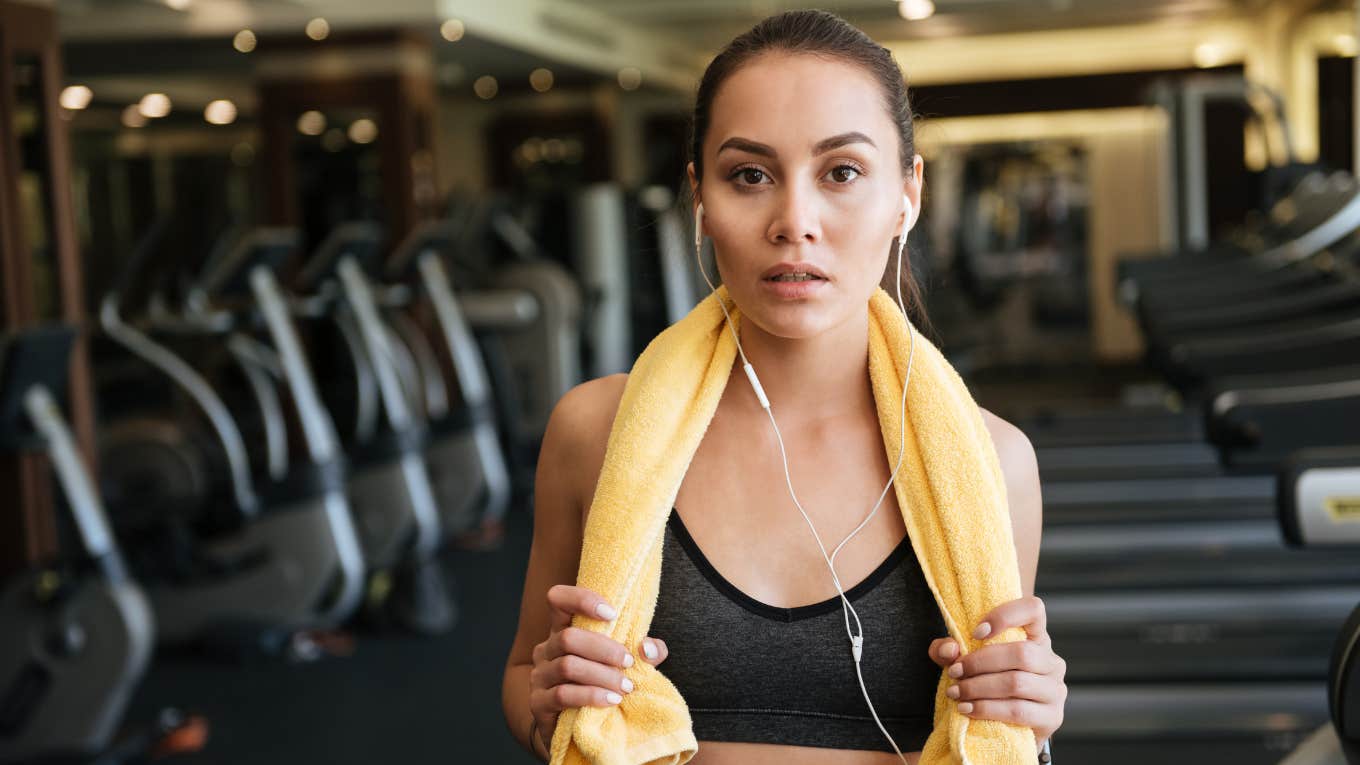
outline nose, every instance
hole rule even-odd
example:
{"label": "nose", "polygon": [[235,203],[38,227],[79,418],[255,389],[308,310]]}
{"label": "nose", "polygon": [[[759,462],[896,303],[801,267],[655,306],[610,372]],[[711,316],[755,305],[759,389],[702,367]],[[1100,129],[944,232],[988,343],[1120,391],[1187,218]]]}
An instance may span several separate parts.
{"label": "nose", "polygon": [[780,197],[773,218],[767,231],[767,238],[773,243],[818,243],[821,238],[820,218],[816,203],[815,194],[800,188],[795,184],[790,184]]}

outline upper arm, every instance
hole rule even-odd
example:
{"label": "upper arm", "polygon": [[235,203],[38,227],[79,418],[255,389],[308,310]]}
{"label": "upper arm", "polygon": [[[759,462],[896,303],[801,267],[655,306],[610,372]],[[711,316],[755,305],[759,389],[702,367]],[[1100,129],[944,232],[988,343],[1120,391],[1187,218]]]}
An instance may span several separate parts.
{"label": "upper arm", "polygon": [[1031,597],[1034,593],[1042,531],[1042,499],[1037,461],[1034,449],[1027,436],[1017,427],[983,409],[982,413],[993,440],[1005,479],[1008,503],[1024,594]]}
{"label": "upper arm", "polygon": [[583,538],[585,512],[603,461],[603,454],[626,374],[619,374],[584,382],[568,391],[553,407],[544,434],[535,471],[533,531],[516,634],[507,661],[507,666],[532,663],[533,647],[550,635],[551,610],[545,593],[556,584],[575,584],[578,571]]}

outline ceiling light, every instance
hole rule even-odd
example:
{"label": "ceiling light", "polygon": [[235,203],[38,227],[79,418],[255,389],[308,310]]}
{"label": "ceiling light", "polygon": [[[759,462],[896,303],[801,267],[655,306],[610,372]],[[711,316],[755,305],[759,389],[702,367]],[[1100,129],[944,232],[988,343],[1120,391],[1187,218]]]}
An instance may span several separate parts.
{"label": "ceiling light", "polygon": [[160,118],[165,116],[170,112],[172,105],[169,97],[162,93],[151,93],[143,97],[138,105],[138,110],[142,116],[149,118]]}
{"label": "ceiling light", "polygon": [[545,92],[552,88],[554,81],[554,76],[552,72],[545,68],[536,68],[531,73],[529,77],[531,86],[538,92]]}
{"label": "ceiling light", "polygon": [[899,13],[903,19],[915,21],[925,19],[932,16],[936,10],[935,3],[931,0],[900,0],[898,6]]}
{"label": "ceiling light", "polygon": [[214,100],[207,105],[204,112],[205,119],[208,123],[216,125],[229,125],[237,119],[237,107],[230,100]]}
{"label": "ceiling light", "polygon": [[323,18],[319,17],[313,19],[307,23],[305,30],[307,36],[314,41],[320,41],[326,39],[330,33],[330,28],[328,22]]}
{"label": "ceiling light", "polygon": [[233,40],[233,45],[236,50],[243,53],[247,53],[251,52],[256,48],[257,42],[256,36],[251,29],[243,29],[236,34]]}
{"label": "ceiling light", "polygon": [[357,144],[368,144],[373,142],[376,138],[378,134],[378,129],[376,124],[373,120],[365,118],[356,121],[350,125],[348,132],[350,140]]}
{"label": "ceiling light", "polygon": [[461,20],[455,19],[449,19],[444,21],[440,28],[441,35],[446,41],[455,42],[462,39],[465,33],[465,25]]}
{"label": "ceiling light", "polygon": [[635,90],[640,86],[642,79],[642,74],[640,70],[634,67],[625,67],[619,71],[617,77],[620,87],[629,91]]}
{"label": "ceiling light", "polygon": [[476,80],[474,84],[474,91],[481,99],[488,100],[494,98],[498,91],[498,84],[495,78],[489,75],[484,75]]}
{"label": "ceiling light", "polygon": [[186,11],[192,4],[193,0],[163,0],[164,4],[170,8],[179,11]]}
{"label": "ceiling light", "polygon": [[1358,41],[1356,35],[1348,33],[1337,34],[1332,40],[1338,53],[1345,57],[1355,57],[1360,50],[1360,41]]}
{"label": "ceiling light", "polygon": [[320,135],[325,131],[326,125],[326,118],[321,112],[313,110],[303,113],[299,118],[297,124],[297,128],[299,132],[305,135],[314,136]]}
{"label": "ceiling light", "polygon": [[1222,48],[1216,44],[1205,42],[1196,46],[1193,53],[1193,59],[1196,66],[1200,68],[1211,68],[1222,64],[1224,61],[1225,54]]}
{"label": "ceiling light", "polygon": [[93,93],[89,87],[82,85],[73,85],[63,89],[59,98],[60,105],[66,109],[76,111],[85,109],[91,101]]}

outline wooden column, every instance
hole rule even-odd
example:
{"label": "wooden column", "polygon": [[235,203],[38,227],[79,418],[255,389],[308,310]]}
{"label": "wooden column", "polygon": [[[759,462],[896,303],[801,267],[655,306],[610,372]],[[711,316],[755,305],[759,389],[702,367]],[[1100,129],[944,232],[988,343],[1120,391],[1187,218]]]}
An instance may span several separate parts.
{"label": "wooden column", "polygon": [[[0,331],[10,332],[41,322],[61,321],[83,328],[83,286],[70,187],[71,160],[67,124],[62,117],[59,102],[63,78],[55,10],[30,4],[0,0],[0,304]],[[7,495],[0,501],[0,575],[56,552],[56,537],[51,478],[45,459],[0,453],[0,485]],[[93,454],[93,426],[91,386],[85,337],[81,332],[71,359],[68,415],[88,461]],[[23,156],[17,129],[19,77],[35,77],[43,150],[36,156]],[[41,221],[26,216],[20,185],[28,164],[35,164],[42,180]],[[51,306],[37,296],[43,287],[30,243],[36,234],[46,239],[50,252]],[[32,226],[46,224],[46,232],[32,232]],[[36,64],[36,72],[27,67],[27,61]]]}

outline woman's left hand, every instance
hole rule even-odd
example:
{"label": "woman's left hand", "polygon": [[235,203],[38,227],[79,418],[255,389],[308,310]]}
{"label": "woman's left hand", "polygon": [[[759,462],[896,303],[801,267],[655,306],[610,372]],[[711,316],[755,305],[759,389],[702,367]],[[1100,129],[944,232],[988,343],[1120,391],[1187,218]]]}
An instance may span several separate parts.
{"label": "woman's left hand", "polygon": [[975,719],[989,719],[1027,726],[1033,729],[1038,743],[1046,740],[1062,725],[1067,691],[1065,681],[1066,662],[1053,651],[1047,630],[1044,604],[1040,598],[1031,596],[1004,603],[988,614],[976,628],[972,636],[978,640],[1012,627],[1024,628],[1028,636],[1027,640],[983,646],[960,660],[957,642],[947,636],[931,643],[929,655],[956,680],[946,691],[949,697],[957,700],[960,713]]}

